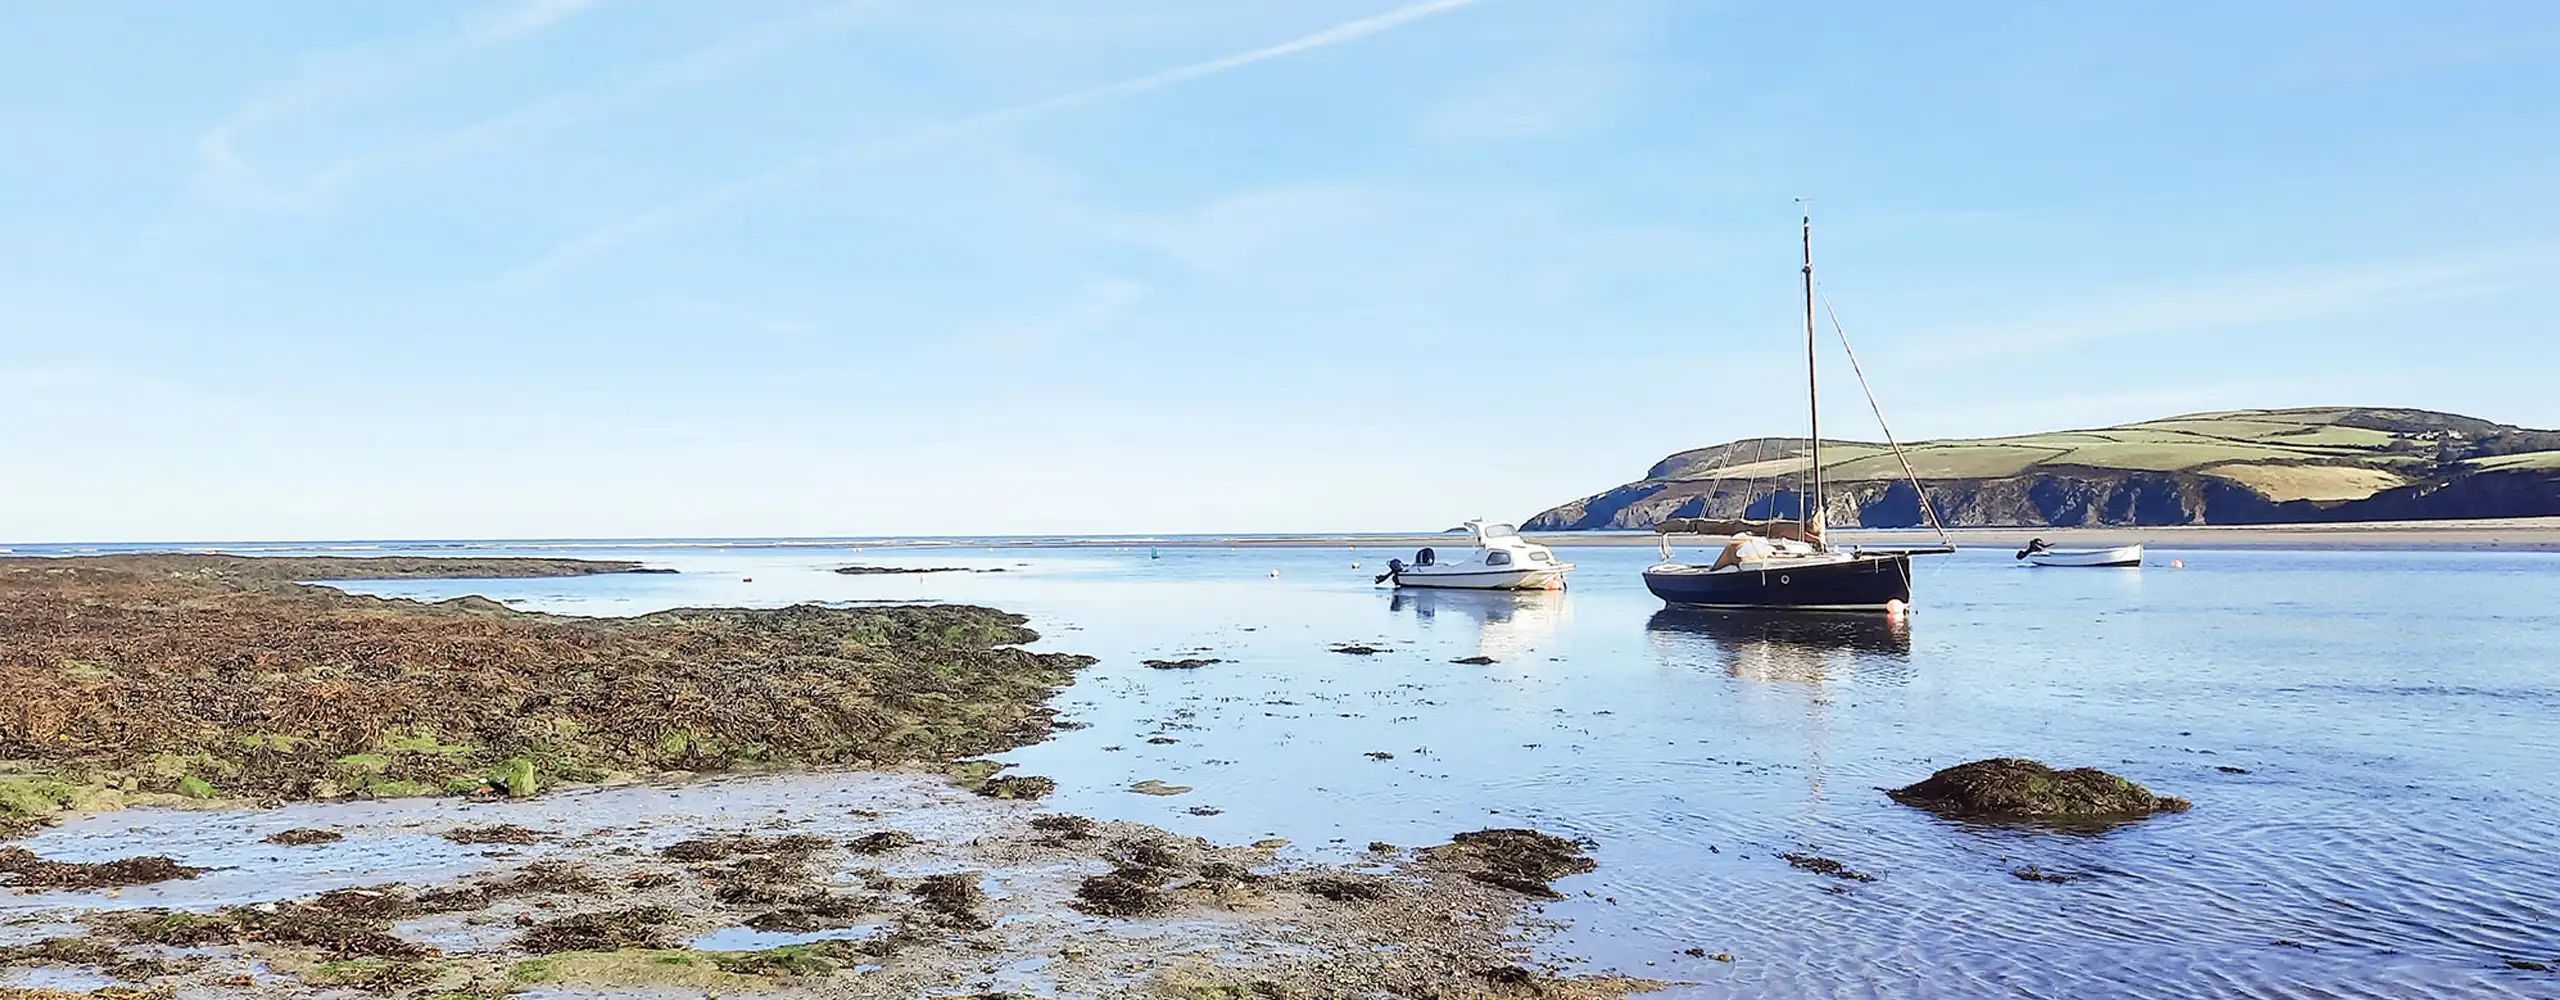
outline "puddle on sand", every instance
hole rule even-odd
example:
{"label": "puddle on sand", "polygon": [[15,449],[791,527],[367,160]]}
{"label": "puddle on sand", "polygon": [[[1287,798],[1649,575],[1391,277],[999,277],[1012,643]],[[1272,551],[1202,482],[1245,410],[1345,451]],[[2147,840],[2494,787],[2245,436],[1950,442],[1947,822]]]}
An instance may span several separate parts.
{"label": "puddle on sand", "polygon": [[29,919],[24,921],[0,923],[0,947],[7,947],[38,943],[48,938],[80,936],[85,930],[84,926],[73,922]]}
{"label": "puddle on sand", "polygon": [[[19,843],[42,856],[85,862],[157,853],[213,870],[200,877],[106,892],[59,891],[0,896],[0,927],[63,911],[160,907],[197,911],[312,895],[330,890],[387,883],[434,884],[538,860],[573,846],[588,852],[624,847],[650,852],[700,830],[757,828],[820,821],[832,827],[861,829],[858,810],[893,815],[899,828],[930,839],[967,839],[973,807],[938,777],[866,773],[831,773],[764,776],[560,791],[522,802],[467,804],[440,798],[302,804],[266,811],[140,809],[85,817],[41,832]],[[453,844],[438,835],[452,828],[508,822],[544,832],[537,844],[502,849]],[[283,847],[260,842],[268,834],[296,827],[325,827],[345,833],[343,842],[306,847]]]}
{"label": "puddle on sand", "polygon": [[[906,976],[898,988],[950,980],[980,994],[1111,995],[1129,988],[1141,955],[1158,949],[1211,961],[1314,953],[1248,921],[1199,917],[1116,921],[1079,914],[1067,905],[1082,877],[1108,867],[1089,851],[1129,830],[1101,829],[1080,849],[1061,850],[1024,823],[1039,807],[973,796],[933,774],[830,773],[764,775],[562,792],[519,803],[468,805],[438,800],[297,805],[284,815],[210,810],[141,810],[82,819],[37,835],[31,845],[45,854],[88,860],[158,852],[196,863],[217,858],[237,861],[223,876],[144,887],[151,892],[0,895],[0,930],[27,941],[79,933],[73,913],[147,905],[194,909],[304,897],[334,889],[401,881],[417,885],[485,882],[542,861],[564,865],[616,887],[635,874],[665,874],[661,849],[680,840],[721,832],[816,835],[841,844],[894,827],[928,845],[874,856],[839,850],[836,870],[812,872],[813,883],[851,889],[875,866],[904,881],[949,871],[977,872],[1001,947],[903,970],[866,963],[849,968],[856,975]],[[578,898],[531,896],[503,898],[472,912],[419,916],[392,925],[396,935],[457,957],[509,955],[525,924],[603,905]],[[700,906],[698,877],[666,887],[606,890],[617,904],[666,901],[687,915],[669,928],[697,950],[752,952],[819,941],[875,938],[891,925],[883,921],[806,933],[760,932],[735,923],[748,913],[717,914]],[[300,994],[306,986],[271,975],[256,957],[232,954],[189,976],[180,995],[240,995],[224,982],[243,971],[258,977],[254,995]],[[438,834],[502,821],[543,831],[535,843],[491,851],[451,844]],[[544,985],[516,997],[700,997],[700,992],[638,985]],[[327,826],[347,839],[315,848],[281,848],[256,842],[274,829]],[[42,984],[16,978],[7,985],[82,990],[108,985],[75,969],[38,971]],[[1056,963],[1055,956],[1070,950],[1092,952],[1096,963]],[[407,857],[383,845],[398,841],[419,847],[427,858]]]}
{"label": "puddle on sand", "polygon": [[119,980],[92,967],[37,966],[0,970],[0,988],[86,992],[122,984]]}
{"label": "puddle on sand", "polygon": [[392,930],[397,936],[447,952],[491,951],[505,948],[521,930],[511,922],[494,919],[487,913],[456,913],[422,917],[395,923]]}
{"label": "puddle on sand", "polygon": [[696,937],[688,944],[692,949],[705,951],[756,951],[828,940],[853,940],[873,937],[887,928],[888,924],[874,923],[842,928],[805,932],[767,932],[741,926],[726,928]]}

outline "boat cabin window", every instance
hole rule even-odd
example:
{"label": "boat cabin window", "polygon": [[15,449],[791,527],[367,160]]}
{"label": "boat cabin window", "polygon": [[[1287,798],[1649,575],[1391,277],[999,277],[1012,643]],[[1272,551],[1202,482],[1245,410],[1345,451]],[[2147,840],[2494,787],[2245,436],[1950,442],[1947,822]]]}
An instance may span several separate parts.
{"label": "boat cabin window", "polygon": [[1495,551],[1487,554],[1486,565],[1491,566],[1508,566],[1512,562],[1509,552]]}
{"label": "boat cabin window", "polygon": [[1481,536],[1488,539],[1497,538],[1511,537],[1516,535],[1516,530],[1512,525],[1504,524],[1487,524],[1482,527]]}

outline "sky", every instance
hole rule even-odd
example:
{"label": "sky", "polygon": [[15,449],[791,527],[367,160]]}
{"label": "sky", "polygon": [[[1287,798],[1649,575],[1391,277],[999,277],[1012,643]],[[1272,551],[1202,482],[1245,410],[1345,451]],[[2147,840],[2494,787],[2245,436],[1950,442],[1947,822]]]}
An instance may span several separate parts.
{"label": "sky", "polygon": [[[2236,407],[2406,405],[2560,428],[2560,6],[2542,3],[1790,4],[1655,0],[501,0],[437,3],[0,4],[0,403],[0,541],[794,536],[1439,529],[1469,516],[1516,518],[1636,478],[1663,454],[1739,437],[1803,432],[1797,199],[1812,200],[1819,274],[1895,431],[1906,439],[2030,432]],[[1830,435],[1875,437],[1836,350],[1824,359]]]}

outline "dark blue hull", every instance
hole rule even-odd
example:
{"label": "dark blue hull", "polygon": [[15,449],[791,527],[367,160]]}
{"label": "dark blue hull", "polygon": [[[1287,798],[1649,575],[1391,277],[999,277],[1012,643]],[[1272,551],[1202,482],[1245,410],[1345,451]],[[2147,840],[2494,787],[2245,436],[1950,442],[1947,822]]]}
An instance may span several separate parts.
{"label": "dark blue hull", "polygon": [[1842,562],[1761,570],[1714,573],[1645,573],[1647,589],[1670,605],[1723,608],[1878,610],[1910,604],[1910,556],[1906,554],[1861,555]]}

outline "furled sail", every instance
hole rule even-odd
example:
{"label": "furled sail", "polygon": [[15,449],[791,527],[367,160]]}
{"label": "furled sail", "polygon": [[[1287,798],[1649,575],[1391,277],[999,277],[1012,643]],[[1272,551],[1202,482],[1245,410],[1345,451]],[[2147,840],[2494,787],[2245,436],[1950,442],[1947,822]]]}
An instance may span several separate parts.
{"label": "furled sail", "polygon": [[1772,539],[1819,543],[1823,535],[1822,525],[1819,518],[1810,524],[1793,520],[1764,520],[1670,517],[1659,521],[1654,529],[1661,534],[1684,534],[1714,536],[1746,534]]}

